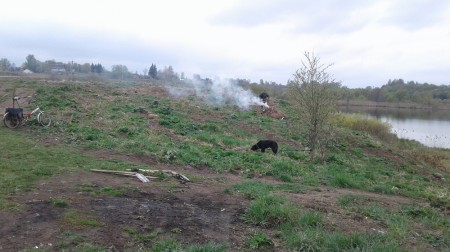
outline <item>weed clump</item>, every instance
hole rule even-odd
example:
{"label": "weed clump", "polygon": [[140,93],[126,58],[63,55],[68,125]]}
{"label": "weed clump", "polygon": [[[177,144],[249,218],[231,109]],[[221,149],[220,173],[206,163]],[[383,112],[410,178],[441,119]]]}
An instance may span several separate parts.
{"label": "weed clump", "polygon": [[332,121],[334,125],[340,127],[358,131],[365,132],[369,134],[377,137],[383,140],[388,140],[392,138],[391,129],[391,125],[387,123],[374,119],[360,115],[354,114],[347,114],[339,113],[334,116]]}

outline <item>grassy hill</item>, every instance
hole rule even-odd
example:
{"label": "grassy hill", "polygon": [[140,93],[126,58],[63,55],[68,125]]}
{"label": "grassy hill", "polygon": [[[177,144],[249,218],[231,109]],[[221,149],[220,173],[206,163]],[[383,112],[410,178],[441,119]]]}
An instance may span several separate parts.
{"label": "grassy hill", "polygon": [[[290,119],[291,109],[283,96],[271,97],[271,108],[288,117],[271,116],[256,106],[244,110],[232,105],[225,106],[209,105],[182,86],[171,86],[186,95],[172,97],[170,90],[161,84],[140,83],[52,82],[44,80],[0,79],[0,111],[9,106],[12,93],[23,97],[34,94],[34,104],[23,103],[27,111],[37,104],[55,120],[50,128],[42,128],[32,121],[15,130],[0,127],[0,231],[0,247],[8,251],[39,249],[43,251],[63,250],[90,251],[140,250],[149,251],[389,251],[444,251],[450,248],[449,191],[450,151],[430,149],[411,141],[398,140],[377,122],[341,115],[336,120],[336,135],[324,162],[310,161],[298,129],[302,127],[300,122]],[[92,169],[120,170],[168,170],[183,174],[191,180],[182,183],[167,172],[156,173],[149,183],[142,183],[137,178],[91,172]],[[278,155],[251,151],[250,147],[261,139],[273,139],[279,143]]]}

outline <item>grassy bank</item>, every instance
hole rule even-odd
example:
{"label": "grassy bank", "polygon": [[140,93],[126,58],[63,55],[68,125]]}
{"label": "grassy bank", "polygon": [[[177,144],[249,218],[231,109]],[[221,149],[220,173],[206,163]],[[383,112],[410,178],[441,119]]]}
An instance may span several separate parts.
{"label": "grassy bank", "polygon": [[[450,248],[448,208],[450,203],[449,186],[450,153],[446,150],[438,150],[427,148],[410,141],[399,140],[389,133],[389,126],[370,119],[337,115],[335,119],[336,135],[324,162],[310,161],[303,147],[303,137],[296,129],[303,126],[297,122],[276,119],[259,114],[256,107],[246,111],[233,107],[218,107],[206,105],[194,96],[179,98],[170,97],[162,86],[129,84],[125,86],[114,83],[109,85],[97,83],[49,83],[42,81],[2,81],[3,95],[11,91],[36,94],[37,103],[55,119],[51,128],[42,128],[32,123],[16,130],[0,127],[0,211],[20,210],[23,206],[15,204],[9,197],[32,190],[37,182],[59,173],[97,169],[123,170],[143,167],[136,163],[96,158],[81,153],[85,150],[104,151],[143,158],[162,164],[211,170],[219,174],[237,174],[246,181],[227,186],[226,192],[236,198],[251,202],[239,218],[244,225],[254,227],[257,231],[248,235],[245,246],[249,250],[272,250],[277,249],[307,251],[403,251],[418,250],[443,251]],[[226,251],[230,244],[220,245],[209,244],[199,246],[172,240],[162,240],[145,249],[152,251],[176,250],[199,251]],[[332,208],[325,206],[313,210],[295,199],[299,195],[333,191],[341,192]],[[258,139],[271,138],[278,140],[280,152],[276,155],[248,150]],[[370,220],[376,231],[345,230],[346,223],[340,223],[334,216],[348,217],[349,222]],[[376,195],[383,197],[401,197],[409,200],[391,207]],[[276,107],[289,113],[289,104],[280,100]],[[129,230],[129,235],[137,238],[137,234]]]}

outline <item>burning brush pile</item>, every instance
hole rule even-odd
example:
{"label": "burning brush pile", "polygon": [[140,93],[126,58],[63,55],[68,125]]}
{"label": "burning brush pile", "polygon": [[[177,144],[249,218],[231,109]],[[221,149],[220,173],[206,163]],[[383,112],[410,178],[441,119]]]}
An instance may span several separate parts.
{"label": "burning brush pile", "polygon": [[274,104],[273,100],[269,99],[268,95],[267,97],[268,98],[264,100],[265,106],[261,106],[261,109],[257,112],[258,114],[266,116],[277,119],[285,119],[286,117],[286,116],[283,112],[276,108],[275,104]]}
{"label": "burning brush pile", "polygon": [[254,95],[250,90],[246,90],[235,82],[231,80],[226,80],[218,79],[214,80],[206,79],[207,80],[199,79],[186,82],[190,89],[189,93],[186,89],[182,90],[174,88],[167,88],[167,91],[172,95],[178,97],[191,95],[193,94],[209,105],[221,107],[224,106],[236,106],[243,110],[247,110],[254,107],[259,108],[258,111],[259,114],[281,119],[286,116],[282,112],[275,108],[269,98],[268,94],[264,92],[257,96]]}

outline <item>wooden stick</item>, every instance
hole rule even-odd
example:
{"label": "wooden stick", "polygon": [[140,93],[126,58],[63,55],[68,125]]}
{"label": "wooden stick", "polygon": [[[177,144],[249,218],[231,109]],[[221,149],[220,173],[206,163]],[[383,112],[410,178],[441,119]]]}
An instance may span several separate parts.
{"label": "wooden stick", "polygon": [[136,172],[122,171],[106,170],[95,169],[91,169],[91,171],[105,173],[110,173],[124,175],[128,175],[132,176],[136,175]]}
{"label": "wooden stick", "polygon": [[148,173],[157,173],[162,171],[159,170],[150,170],[142,169],[138,169],[138,171]]}
{"label": "wooden stick", "polygon": [[153,173],[151,174],[158,173],[168,173],[172,175],[174,177],[178,179],[184,180],[186,181],[190,181],[185,175],[169,170],[149,170],[139,169],[138,171],[145,173]]}
{"label": "wooden stick", "polygon": [[140,173],[134,172],[121,171],[103,170],[95,169],[91,169],[91,171],[104,173],[108,173],[118,175],[131,176],[136,177],[144,183],[150,182],[151,181],[147,177]]}

